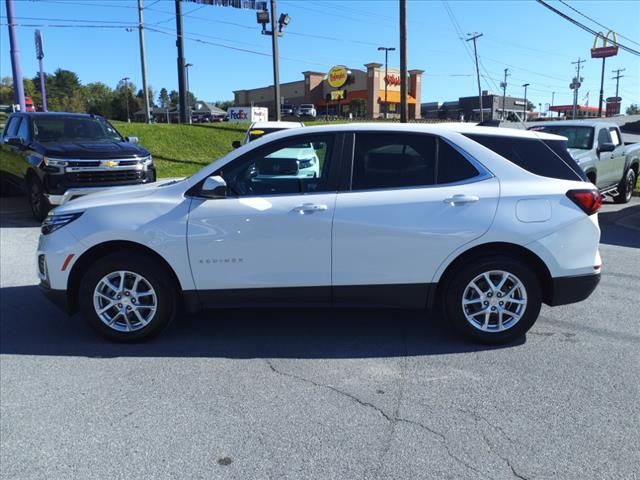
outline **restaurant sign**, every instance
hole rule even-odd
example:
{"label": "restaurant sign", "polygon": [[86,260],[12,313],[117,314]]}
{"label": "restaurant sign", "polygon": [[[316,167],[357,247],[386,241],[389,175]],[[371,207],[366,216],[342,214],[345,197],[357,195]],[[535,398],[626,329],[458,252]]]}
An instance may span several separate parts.
{"label": "restaurant sign", "polygon": [[350,73],[345,66],[335,66],[330,69],[327,75],[327,80],[330,87],[335,88],[339,88],[343,86],[347,81]]}

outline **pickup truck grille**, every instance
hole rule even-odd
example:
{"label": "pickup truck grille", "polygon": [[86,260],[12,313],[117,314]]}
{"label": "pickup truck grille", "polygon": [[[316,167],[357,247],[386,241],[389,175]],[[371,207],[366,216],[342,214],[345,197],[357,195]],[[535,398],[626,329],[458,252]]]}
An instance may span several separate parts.
{"label": "pickup truck grille", "polygon": [[125,182],[135,182],[144,178],[145,178],[145,172],[140,170],[115,170],[113,171],[91,171],[67,173],[67,178],[69,182],[77,184],[115,184]]}

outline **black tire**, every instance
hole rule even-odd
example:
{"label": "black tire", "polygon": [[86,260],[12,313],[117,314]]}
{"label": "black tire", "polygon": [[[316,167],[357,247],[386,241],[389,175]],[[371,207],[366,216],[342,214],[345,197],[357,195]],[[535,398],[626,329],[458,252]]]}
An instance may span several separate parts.
{"label": "black tire", "polygon": [[36,221],[41,222],[44,220],[51,209],[51,205],[45,195],[43,186],[40,180],[34,176],[30,176],[27,181],[29,206],[30,205],[33,217]]}
{"label": "black tire", "polygon": [[620,194],[614,197],[614,202],[620,204],[628,203],[631,200],[636,181],[636,175],[633,169],[629,168],[625,175],[621,181],[618,187],[618,193]]}
{"label": "black tire", "polygon": [[[490,256],[475,260],[461,268],[451,276],[445,287],[445,305],[447,317],[456,329],[466,336],[484,344],[504,344],[522,336],[530,329],[537,319],[541,308],[542,298],[540,283],[534,271],[519,259],[506,256]],[[517,321],[507,310],[503,317],[508,319],[503,324],[507,328],[501,331],[497,329],[498,317],[497,309],[510,309],[517,310],[521,308],[505,299],[514,297],[514,301],[522,302],[522,289],[517,289],[507,297],[502,297],[502,293],[493,293],[489,299],[473,293],[473,288],[466,292],[467,298],[477,302],[463,308],[462,302],[465,298],[465,292],[472,281],[484,273],[497,271],[506,272],[508,280],[502,288],[505,293],[514,285],[513,279],[519,280],[524,290],[526,303],[518,313],[522,316]],[[471,319],[480,322],[484,320],[485,308],[489,311],[488,330],[483,330],[481,325],[474,325],[467,318],[464,308],[471,314],[482,315]],[[492,282],[500,280],[496,273],[489,276]],[[478,280],[482,287],[484,279]],[[509,322],[514,323],[507,327]],[[492,307],[494,301],[496,306]]]}
{"label": "black tire", "polygon": [[[83,317],[94,328],[103,335],[112,340],[120,342],[137,342],[149,339],[167,327],[176,314],[178,302],[176,285],[170,272],[152,258],[136,253],[114,253],[100,259],[89,268],[82,279],[79,291],[79,307]],[[122,271],[143,277],[154,293],[156,310],[148,323],[144,325],[136,319],[135,312],[128,312],[126,321],[122,314],[118,317],[117,312],[123,308],[138,307],[144,316],[151,311],[143,305],[144,300],[138,299],[138,305],[133,305],[133,294],[125,298],[126,291],[132,292],[131,283],[135,277],[131,275],[125,275],[125,291],[120,292],[120,297],[114,292],[106,291],[115,303],[119,298],[124,303],[115,305],[104,315],[118,318],[113,327],[108,326],[97,313],[94,304],[94,292],[104,277]],[[125,321],[135,328],[125,332],[120,328]]]}

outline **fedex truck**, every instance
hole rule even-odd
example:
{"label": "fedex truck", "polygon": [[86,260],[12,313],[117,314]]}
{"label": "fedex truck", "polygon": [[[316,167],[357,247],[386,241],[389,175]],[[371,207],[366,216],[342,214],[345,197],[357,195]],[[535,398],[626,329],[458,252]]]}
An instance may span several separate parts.
{"label": "fedex truck", "polygon": [[268,121],[268,108],[264,107],[230,107],[227,112],[228,118],[230,122],[264,122]]}

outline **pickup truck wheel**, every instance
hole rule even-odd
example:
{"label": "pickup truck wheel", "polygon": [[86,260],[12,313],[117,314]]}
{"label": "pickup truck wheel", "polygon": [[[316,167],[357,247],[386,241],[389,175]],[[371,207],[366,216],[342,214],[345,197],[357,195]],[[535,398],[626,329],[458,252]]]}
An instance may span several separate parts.
{"label": "pickup truck wheel", "polygon": [[636,180],[636,175],[633,169],[630,168],[626,173],[624,177],[621,181],[618,187],[619,196],[614,197],[614,203],[627,203],[631,200]]}
{"label": "pickup truck wheel", "polygon": [[48,200],[44,194],[43,186],[39,179],[32,176],[27,181],[28,188],[29,202],[34,219],[41,223],[46,217],[51,208],[51,206]]}
{"label": "pickup truck wheel", "polygon": [[170,280],[171,276],[151,259],[127,253],[116,253],[102,258],[92,265],[82,279],[79,295],[79,304],[83,317],[102,334],[110,339],[122,342],[135,342],[145,340],[157,334],[167,326],[175,315],[177,303],[176,288]]}
{"label": "pickup truck wheel", "polygon": [[534,272],[524,263],[514,258],[501,256],[493,256],[479,259],[465,266],[453,276],[446,286],[445,305],[448,318],[461,333],[482,343],[491,344],[502,344],[507,343],[525,334],[537,320],[542,302],[540,285]]}

